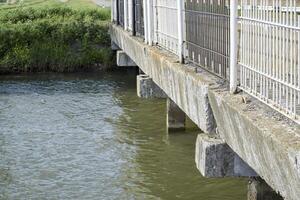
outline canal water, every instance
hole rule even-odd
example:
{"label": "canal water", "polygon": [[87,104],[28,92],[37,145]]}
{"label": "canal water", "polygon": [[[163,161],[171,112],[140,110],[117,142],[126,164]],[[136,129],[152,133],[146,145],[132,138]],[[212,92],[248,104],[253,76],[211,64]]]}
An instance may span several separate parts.
{"label": "canal water", "polygon": [[89,199],[93,200],[104,199],[171,199],[234,200],[245,200],[247,180],[243,179],[207,179],[202,177],[195,167],[194,160],[194,144],[198,131],[191,126],[187,131],[173,134],[167,134],[165,124],[165,100],[147,100],[136,98],[135,71],[116,71],[103,74],[71,74],[67,75],[51,74],[46,74],[0,77],[0,199]]}

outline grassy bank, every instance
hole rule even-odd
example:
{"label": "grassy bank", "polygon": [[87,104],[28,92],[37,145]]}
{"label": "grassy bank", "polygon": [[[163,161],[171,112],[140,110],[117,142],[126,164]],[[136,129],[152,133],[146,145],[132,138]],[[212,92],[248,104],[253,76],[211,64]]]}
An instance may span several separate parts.
{"label": "grassy bank", "polygon": [[84,0],[73,0],[63,3],[52,0],[47,1],[35,2],[38,0],[31,0],[11,5],[6,5],[0,6],[0,73],[25,72],[39,72],[43,71],[68,72],[87,70],[97,68],[102,68],[111,64],[112,60],[112,54],[110,48],[110,40],[108,32],[108,25],[110,17],[110,12],[106,9],[97,8],[91,3],[84,3]]}

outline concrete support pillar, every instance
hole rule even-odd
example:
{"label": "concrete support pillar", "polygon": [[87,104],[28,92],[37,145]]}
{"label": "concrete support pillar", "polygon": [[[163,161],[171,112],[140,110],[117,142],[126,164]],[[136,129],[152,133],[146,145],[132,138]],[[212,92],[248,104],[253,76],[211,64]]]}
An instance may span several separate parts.
{"label": "concrete support pillar", "polygon": [[119,50],[121,51],[117,51],[117,66],[122,67],[137,66],[133,60],[123,51]]}
{"label": "concrete support pillar", "polygon": [[168,131],[177,131],[184,130],[185,128],[186,114],[177,106],[175,102],[174,102],[169,98],[167,98],[167,127]]}
{"label": "concrete support pillar", "polygon": [[250,178],[248,185],[248,192],[247,199],[250,200],[283,200],[283,198],[270,187],[263,179],[259,178]]}
{"label": "concrete support pillar", "polygon": [[257,176],[254,170],[250,167],[230,148],[223,140],[211,137],[205,134],[199,134],[197,138],[196,145],[195,161],[198,169],[204,177],[248,177],[252,177]]}
{"label": "concrete support pillar", "polygon": [[149,76],[144,74],[141,74],[137,76],[137,96],[141,98],[167,98],[167,96],[163,90],[158,86],[155,84],[153,80]]}

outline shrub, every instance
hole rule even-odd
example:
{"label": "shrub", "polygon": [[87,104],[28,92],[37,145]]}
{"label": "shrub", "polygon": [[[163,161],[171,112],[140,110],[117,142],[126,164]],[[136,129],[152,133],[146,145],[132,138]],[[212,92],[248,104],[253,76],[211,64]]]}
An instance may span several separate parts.
{"label": "shrub", "polygon": [[96,9],[94,10],[75,10],[70,8],[60,7],[55,8],[34,8],[17,9],[12,12],[0,13],[0,73],[17,72],[54,71],[64,72],[87,69],[93,66],[106,65],[110,65],[113,60],[111,50],[108,48],[110,44],[110,38],[108,32],[108,27],[109,11]]}

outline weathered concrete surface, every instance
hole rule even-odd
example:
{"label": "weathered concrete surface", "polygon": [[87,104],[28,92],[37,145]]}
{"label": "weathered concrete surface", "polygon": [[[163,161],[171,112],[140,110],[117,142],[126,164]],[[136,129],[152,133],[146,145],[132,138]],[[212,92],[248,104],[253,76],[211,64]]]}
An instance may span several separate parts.
{"label": "weathered concrete surface", "polygon": [[185,128],[186,118],[186,114],[169,98],[167,98],[167,127],[168,131],[177,131],[184,130]]}
{"label": "weathered concrete surface", "polygon": [[137,76],[137,96],[141,98],[167,98],[167,96],[164,91],[157,86],[149,76],[144,74],[141,74]]}
{"label": "weathered concrete surface", "polygon": [[247,200],[283,200],[283,198],[278,194],[269,186],[265,183],[265,181],[259,178],[250,178],[248,185],[248,189]]}
{"label": "weathered concrete surface", "polygon": [[118,51],[117,52],[117,66],[122,67],[138,66],[135,63],[124,51],[120,50]]}
{"label": "weathered concrete surface", "polygon": [[257,175],[233,150],[221,139],[210,137],[205,134],[199,134],[197,138],[196,145],[196,149],[195,158],[196,166],[203,176],[208,177],[252,177]]}
{"label": "weathered concrete surface", "polygon": [[268,107],[263,105],[258,102],[245,104],[241,100],[241,95],[230,95],[227,91],[215,89],[209,90],[209,97],[218,127],[218,131],[227,144],[265,180],[269,185],[287,199],[297,200],[300,196],[300,130],[299,125],[293,124],[291,122],[275,118]]}
{"label": "weathered concrete surface", "polygon": [[114,42],[124,50],[145,73],[151,77],[156,84],[160,86],[173,101],[197,124],[199,128],[208,133],[214,133],[216,124],[212,117],[214,112],[220,136],[226,143],[274,189],[280,192],[286,199],[299,200],[300,192],[300,129],[299,125],[290,124],[272,117],[267,116],[265,106],[257,111],[248,108],[249,105],[241,102],[241,95],[230,95],[226,87],[219,84],[220,80],[216,77],[204,71],[195,73],[195,69],[178,63],[175,57],[166,54],[157,48],[147,46],[140,41],[131,36],[120,28],[113,25],[111,28],[111,37]]}

